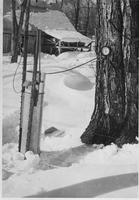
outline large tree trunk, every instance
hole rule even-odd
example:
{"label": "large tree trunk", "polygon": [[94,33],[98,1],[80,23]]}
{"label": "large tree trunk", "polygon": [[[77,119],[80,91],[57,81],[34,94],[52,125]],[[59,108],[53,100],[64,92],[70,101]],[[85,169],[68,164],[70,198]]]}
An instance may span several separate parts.
{"label": "large tree trunk", "polygon": [[135,138],[138,134],[138,62],[139,42],[139,34],[138,30],[139,26],[139,3],[135,0],[124,0],[123,11],[123,44],[124,60],[125,72],[126,76],[125,83],[125,98],[126,102],[125,107],[125,122],[124,127],[119,138],[116,140],[117,144],[132,143],[136,142]]}
{"label": "large tree trunk", "polygon": [[[96,84],[95,103],[95,107],[90,123],[85,131],[81,137],[82,142],[88,144],[108,144],[115,141],[115,139],[119,136],[119,132],[122,127],[124,118],[125,110],[125,97],[124,92],[125,88],[124,81],[125,81],[123,60],[122,45],[122,34],[121,36],[122,28],[122,15],[120,7],[120,0],[97,0],[97,16],[96,39],[97,37],[96,46],[97,44],[96,51],[97,56],[96,77]],[[108,46],[111,50],[110,55],[106,56],[102,56],[101,50],[103,46]],[[114,24],[120,32],[117,32],[111,23],[109,22],[114,21]]]}
{"label": "large tree trunk", "polygon": [[[103,0],[105,1],[98,0],[97,3],[97,32],[96,30],[97,44],[96,52],[97,54],[97,67],[96,86],[95,103],[95,107],[90,123],[85,131],[81,137],[82,142],[88,144],[99,144],[103,143],[105,145],[113,142],[121,145],[128,142],[131,143],[136,141],[135,138],[137,135],[137,100],[137,48],[133,38],[137,37],[136,29],[137,27],[137,13],[133,8],[135,5],[135,0],[130,2],[127,0],[123,0],[123,13],[121,7],[122,3],[118,0]],[[111,48],[111,54],[107,58],[103,58],[101,54],[101,48],[106,45]]]}

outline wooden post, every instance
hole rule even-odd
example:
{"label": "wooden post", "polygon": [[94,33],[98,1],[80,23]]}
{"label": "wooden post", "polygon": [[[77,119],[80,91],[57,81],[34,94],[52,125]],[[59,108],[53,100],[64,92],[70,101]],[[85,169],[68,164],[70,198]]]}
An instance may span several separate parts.
{"label": "wooden post", "polygon": [[41,132],[42,118],[43,98],[44,94],[45,78],[45,74],[42,74],[41,77],[41,82],[40,80],[38,99],[37,106],[34,107],[33,112],[32,126],[31,133],[30,143],[29,150],[33,151],[34,153],[39,154],[40,152],[40,136]]}
{"label": "wooden post", "polygon": [[20,119],[19,137],[19,151],[21,150],[21,146],[22,134],[22,121],[23,111],[23,107],[25,95],[25,88],[24,83],[26,79],[27,64],[27,60],[28,46],[28,27],[29,23],[30,11],[30,0],[28,0],[27,3],[26,14],[25,25],[24,40],[24,48],[23,55],[24,53],[23,58],[23,70],[22,74],[23,72],[22,79],[22,86],[21,101]]}
{"label": "wooden post", "polygon": [[20,135],[19,146],[19,151],[23,153],[23,154],[28,150],[26,150],[27,134],[28,129],[29,113],[29,107],[31,99],[31,87],[32,73],[27,72],[26,75],[26,82],[24,82],[24,86],[25,90],[23,96],[23,98],[21,102],[21,112],[20,131],[23,131],[19,133],[21,134],[22,133],[21,137]]}
{"label": "wooden post", "polygon": [[[39,90],[38,97],[37,105],[32,108],[32,120],[30,123],[30,118],[31,112],[30,114],[31,95],[31,84],[32,76],[33,76],[32,72],[27,72],[26,77],[27,77],[25,93],[23,104],[22,121],[22,134],[21,147],[20,151],[23,153],[24,153],[29,150],[34,152],[35,153],[39,154],[40,150],[39,144],[40,142],[40,137],[42,120],[43,102],[44,93],[45,79],[45,74],[41,74],[41,78],[39,86]],[[37,79],[39,76],[39,72],[37,75]],[[28,138],[29,136],[29,140]]]}
{"label": "wooden post", "polygon": [[[40,74],[40,70],[36,78],[39,85],[36,85],[37,88],[38,86],[38,93],[36,98],[38,99],[37,102],[38,103],[34,105],[33,109],[32,118],[32,122],[30,131],[31,133],[29,145],[28,149],[32,151],[37,154],[41,153],[40,152],[40,135],[41,131],[42,117],[43,99],[44,94],[45,78],[45,74]],[[41,33],[38,29],[38,38],[36,42],[36,53],[34,58],[35,60],[34,65],[38,64],[38,60],[39,62],[39,67],[40,65],[40,61],[41,43]],[[36,101],[36,99],[33,100]],[[37,43],[38,41],[38,45]]]}
{"label": "wooden post", "polygon": [[40,77],[40,71],[38,71],[38,60],[40,48],[39,44],[40,42],[40,32],[41,31],[37,30],[36,44],[34,58],[34,64],[33,71],[28,71],[26,76],[26,80],[24,84],[25,88],[25,94],[23,103],[22,107],[22,133],[21,146],[20,151],[23,153],[30,150],[31,152],[39,154],[40,152],[39,144],[40,142],[40,137],[42,118],[42,114],[43,98],[44,90],[45,76],[43,73]]}
{"label": "wooden post", "polygon": [[32,81],[31,94],[30,101],[29,114],[28,127],[27,138],[26,145],[26,149],[27,151],[31,150],[30,148],[31,140],[31,136],[32,132],[31,132],[33,124],[32,124],[34,116],[33,115],[34,107],[38,106],[37,105],[38,91],[39,93],[37,83],[37,72],[38,62],[39,46],[39,32],[37,29],[36,38],[35,52],[34,55],[34,64],[32,76]]}
{"label": "wooden post", "polygon": [[61,41],[59,40],[58,50],[58,54],[62,53],[61,52]]}

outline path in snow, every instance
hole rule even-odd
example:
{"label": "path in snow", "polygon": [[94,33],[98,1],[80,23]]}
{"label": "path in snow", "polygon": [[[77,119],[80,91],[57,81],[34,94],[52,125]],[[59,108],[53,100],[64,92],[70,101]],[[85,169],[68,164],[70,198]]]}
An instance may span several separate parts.
{"label": "path in snow", "polygon": [[81,159],[89,153],[95,151],[99,148],[99,145],[97,149],[97,147],[82,145],[80,146],[75,147],[65,150],[58,151],[46,152],[41,152],[40,156],[41,160],[39,165],[39,169],[44,169],[42,170],[48,169],[48,167],[49,165],[49,168],[62,167],[68,167],[74,164],[74,163],[78,163]]}
{"label": "path in snow", "polygon": [[[100,195],[121,189],[131,187],[138,185],[138,174],[136,173],[129,173],[127,174],[117,175],[105,177],[94,179],[80,183],[62,188],[46,192],[41,192],[35,195],[30,196],[28,197],[35,198],[40,198],[45,197],[45,198],[49,197],[54,198],[87,198],[96,197],[99,195]],[[137,197],[137,186],[136,189],[134,187],[135,193],[134,195],[132,192],[132,198],[135,197]],[[129,195],[126,195],[126,193],[124,193],[123,198],[127,197],[128,196],[129,198]]]}

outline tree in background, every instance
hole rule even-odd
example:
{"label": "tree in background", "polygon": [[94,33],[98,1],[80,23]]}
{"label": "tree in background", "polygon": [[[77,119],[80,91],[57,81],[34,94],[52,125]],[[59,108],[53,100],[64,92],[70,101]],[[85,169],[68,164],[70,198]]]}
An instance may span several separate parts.
{"label": "tree in background", "polygon": [[60,9],[62,10],[64,2],[64,0],[61,0],[61,4]]}
{"label": "tree in background", "polygon": [[78,29],[79,15],[80,7],[80,0],[77,0],[76,3],[75,5],[74,3],[75,11],[75,27],[77,31]]}
{"label": "tree in background", "polygon": [[[81,137],[82,142],[88,144],[102,144],[106,145],[112,142],[117,144],[120,146],[125,143],[132,143],[136,142],[136,137],[138,134],[138,111],[137,113],[138,107],[137,84],[138,80],[137,78],[138,74],[137,72],[138,62],[137,58],[139,49],[138,51],[139,46],[136,42],[136,38],[139,38],[139,32],[137,32],[139,25],[139,15],[138,11],[139,7],[139,2],[135,0],[110,0],[97,0],[97,11],[96,34],[96,52],[97,56],[96,75],[95,109],[92,115],[91,120],[87,128]],[[104,49],[111,52],[107,56],[102,50],[105,45],[109,49]]]}
{"label": "tree in background", "polygon": [[94,35],[95,29],[95,24],[96,16],[95,18],[96,12],[96,6],[92,0],[80,0],[80,2],[79,2],[76,0],[64,0],[63,3],[62,9],[63,11],[67,16],[78,31],[85,35],[90,36]]}
{"label": "tree in background", "polygon": [[81,1],[80,12],[79,28],[79,31],[83,34],[87,36],[91,36],[95,34],[95,30],[96,16],[96,6],[93,2],[92,0],[83,0],[85,1]]}
{"label": "tree in background", "polygon": [[85,35],[90,36],[94,35],[95,31],[95,24],[96,16],[95,18],[96,12],[96,8],[95,4],[93,0],[57,0],[49,1],[51,0],[46,0],[48,8],[54,10],[59,10],[64,12],[70,20],[71,22],[78,31]]}
{"label": "tree in background", "polygon": [[21,37],[22,28],[24,19],[25,9],[26,11],[27,0],[25,0],[21,1],[20,8],[21,6],[21,10],[19,18],[17,18],[16,11],[16,0],[12,0],[12,25],[13,29],[12,36],[12,46],[11,55],[12,53],[11,61],[12,63],[17,62],[19,49],[19,45]]}
{"label": "tree in background", "polygon": [[86,0],[87,6],[87,14],[85,26],[85,30],[84,34],[87,35],[88,27],[89,23],[90,9],[90,0]]}
{"label": "tree in background", "polygon": [[11,52],[12,56],[11,61],[12,63],[17,62],[17,58],[18,54],[17,49],[17,45],[16,45],[18,38],[17,40],[18,34],[18,26],[16,14],[16,0],[12,0],[12,43]]}
{"label": "tree in background", "polygon": [[[20,46],[21,35],[23,27],[25,14],[28,2],[28,0],[11,0],[12,6],[12,25],[13,29],[12,34],[12,44],[11,55],[12,53],[11,61],[12,63],[17,62]],[[29,0],[30,2],[30,7],[31,11],[38,11],[38,9],[41,9],[42,11],[46,10],[47,6],[47,3],[42,0]],[[20,12],[17,13],[19,13],[17,17],[16,12],[17,9],[20,9]]]}

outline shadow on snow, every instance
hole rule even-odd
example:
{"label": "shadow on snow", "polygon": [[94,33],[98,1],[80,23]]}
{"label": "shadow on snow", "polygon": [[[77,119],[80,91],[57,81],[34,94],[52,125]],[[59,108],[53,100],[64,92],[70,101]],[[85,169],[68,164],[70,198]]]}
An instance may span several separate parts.
{"label": "shadow on snow", "polygon": [[99,195],[117,190],[129,187],[136,186],[138,183],[138,174],[136,173],[128,173],[130,174],[125,174],[113,176],[105,177],[97,179],[95,179],[87,181],[70,186],[69,186],[46,192],[46,191],[41,192],[35,195],[29,196],[28,197],[32,198],[36,198],[41,197],[41,198],[45,197],[60,198],[58,197],[72,198],[76,197],[80,198],[95,197]]}

